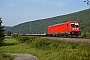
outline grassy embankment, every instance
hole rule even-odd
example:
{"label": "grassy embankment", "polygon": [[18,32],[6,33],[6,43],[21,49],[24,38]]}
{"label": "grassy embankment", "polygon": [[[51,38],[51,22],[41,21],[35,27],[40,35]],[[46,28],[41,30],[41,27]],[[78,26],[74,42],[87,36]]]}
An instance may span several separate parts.
{"label": "grassy embankment", "polygon": [[[1,46],[0,48],[0,52],[4,52],[17,53],[24,53],[31,54],[36,56],[41,60],[90,60],[90,44],[79,43],[75,43],[62,41],[54,41],[56,40],[50,41],[52,40],[42,38],[34,37],[16,37],[16,39],[15,39],[11,37],[6,37],[4,46]],[[0,60],[2,59],[3,60],[6,58],[3,59],[2,55],[0,54],[1,55]]]}
{"label": "grassy embankment", "polygon": [[[11,36],[9,37],[10,36],[6,37],[5,38],[4,42],[6,42],[2,45],[4,46],[0,46],[0,60],[12,60],[16,57],[14,56],[12,56],[10,55],[8,50],[10,50],[10,47],[11,49],[13,44],[14,46],[16,42],[15,38],[14,40]],[[9,49],[7,49],[7,48],[8,48]]]}

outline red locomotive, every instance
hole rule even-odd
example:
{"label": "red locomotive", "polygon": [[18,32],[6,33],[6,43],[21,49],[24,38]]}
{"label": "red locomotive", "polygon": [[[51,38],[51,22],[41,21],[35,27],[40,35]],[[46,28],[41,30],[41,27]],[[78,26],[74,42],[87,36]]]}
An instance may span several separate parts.
{"label": "red locomotive", "polygon": [[67,35],[76,36],[80,35],[80,26],[78,22],[76,21],[67,21],[67,22],[59,24],[48,26],[48,34],[51,35],[59,36],[62,35]]}

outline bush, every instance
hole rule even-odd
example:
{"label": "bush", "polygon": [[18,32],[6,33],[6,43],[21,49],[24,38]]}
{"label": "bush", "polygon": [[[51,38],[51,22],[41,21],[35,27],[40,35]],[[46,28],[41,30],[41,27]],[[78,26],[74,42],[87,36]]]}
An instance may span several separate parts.
{"label": "bush", "polygon": [[42,49],[49,49],[51,47],[49,45],[52,43],[48,40],[38,38],[41,39],[37,41],[37,39],[34,44],[35,48]]}
{"label": "bush", "polygon": [[29,38],[26,42],[26,43],[30,43],[37,39],[36,37],[29,37]]}
{"label": "bush", "polygon": [[90,37],[90,33],[86,32],[84,33],[83,33],[81,37],[84,37],[89,38]]}
{"label": "bush", "polygon": [[27,42],[25,41],[29,40],[29,37],[22,37],[24,36],[20,37],[19,38],[18,40],[22,43]]}
{"label": "bush", "polygon": [[29,40],[29,37],[24,36],[20,36],[16,34],[14,34],[13,37],[14,38],[19,42],[22,43],[27,42],[25,41]]}

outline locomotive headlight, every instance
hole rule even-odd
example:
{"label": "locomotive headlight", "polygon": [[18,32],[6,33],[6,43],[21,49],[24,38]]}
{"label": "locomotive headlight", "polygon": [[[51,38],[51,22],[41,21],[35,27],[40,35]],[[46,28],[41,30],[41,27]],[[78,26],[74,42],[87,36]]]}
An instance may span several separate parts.
{"label": "locomotive headlight", "polygon": [[71,29],[74,30],[74,28]]}
{"label": "locomotive headlight", "polygon": [[76,29],[79,30],[79,28]]}

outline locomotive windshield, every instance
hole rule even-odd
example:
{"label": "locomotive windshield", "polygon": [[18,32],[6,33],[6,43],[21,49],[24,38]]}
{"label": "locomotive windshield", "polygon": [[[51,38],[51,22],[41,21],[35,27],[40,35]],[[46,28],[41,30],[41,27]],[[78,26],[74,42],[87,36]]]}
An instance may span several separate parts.
{"label": "locomotive windshield", "polygon": [[77,23],[71,23],[71,27],[79,27],[79,24]]}

